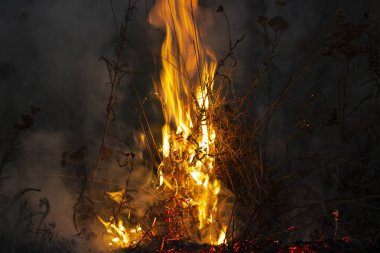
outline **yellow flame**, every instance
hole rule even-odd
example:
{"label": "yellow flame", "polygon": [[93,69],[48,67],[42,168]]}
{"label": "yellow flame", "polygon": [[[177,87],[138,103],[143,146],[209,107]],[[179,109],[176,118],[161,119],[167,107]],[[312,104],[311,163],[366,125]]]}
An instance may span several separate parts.
{"label": "yellow flame", "polygon": [[[213,79],[216,69],[216,58],[210,49],[203,45],[198,26],[195,22],[198,8],[198,0],[157,0],[156,4],[150,15],[150,20],[153,25],[165,29],[166,35],[161,49],[162,67],[159,80],[154,83],[156,92],[160,96],[165,123],[162,129],[162,148],[163,160],[158,169],[158,188],[167,189],[175,196],[186,202],[181,204],[183,208],[189,207],[197,211],[196,215],[191,214],[191,219],[196,219],[197,226],[196,237],[200,234],[202,242],[217,245],[223,243],[226,237],[226,226],[219,217],[219,204],[220,184],[215,175],[215,146],[216,132],[213,127],[210,115],[213,100],[212,95],[214,83]],[[109,244],[124,248],[132,246],[143,233],[141,226],[132,227],[112,217],[107,222],[98,217],[111,237]],[[114,200],[121,205],[124,200],[123,191],[107,193]]]}
{"label": "yellow flame", "polygon": [[[201,233],[207,228],[207,235],[202,238],[203,242],[214,244],[223,243],[225,235],[217,220],[218,204],[218,195],[220,191],[220,182],[214,178],[214,159],[212,155],[215,151],[214,141],[216,137],[215,131],[208,116],[210,107],[213,85],[213,78],[216,68],[216,59],[213,53],[202,44],[197,24],[195,22],[198,0],[158,0],[150,15],[150,19],[153,25],[165,29],[166,35],[161,51],[162,63],[162,69],[159,82],[155,82],[155,88],[160,95],[164,117],[166,122],[162,129],[163,142],[162,149],[164,160],[159,169],[159,186],[164,185],[171,189],[175,188],[177,194],[180,188],[188,188],[184,192],[190,204],[196,207],[198,211],[198,227]],[[175,166],[174,171],[162,171],[165,166],[165,160],[183,161],[181,165]],[[188,179],[185,183],[177,174],[184,176],[188,175]],[[168,177],[164,173],[171,173]],[[173,181],[180,186],[176,187]]]}
{"label": "yellow flame", "polygon": [[127,229],[123,224],[123,221],[120,219],[116,221],[113,217],[110,217],[110,221],[107,221],[103,220],[99,215],[98,218],[102,224],[106,227],[108,233],[111,237],[110,241],[107,245],[112,246],[118,248],[126,248],[131,246],[137,243],[143,236],[143,231],[140,225]]}
{"label": "yellow flame", "polygon": [[224,243],[226,236],[226,231],[225,233],[226,227],[227,226],[223,226],[223,229],[220,233],[218,240],[217,239],[216,243],[213,244],[218,245],[219,245]]}
{"label": "yellow flame", "polygon": [[[193,14],[197,12],[197,0],[168,0],[158,0],[150,15],[150,19],[153,24],[159,27],[165,28],[166,36],[161,51],[163,72],[162,70],[160,77],[160,82],[156,82],[155,86],[162,98],[163,113],[168,124],[173,124],[177,127],[181,127],[184,131],[189,132],[193,124],[191,115],[193,110],[193,102],[192,91],[195,85],[199,86],[201,78],[209,79],[213,76],[216,65],[215,56],[208,51],[206,55],[202,55],[203,48],[200,42],[199,32],[196,25],[193,21]],[[210,59],[208,62],[206,58]]]}
{"label": "yellow flame", "polygon": [[120,204],[124,201],[125,201],[124,197],[125,193],[125,190],[119,190],[121,191],[111,192],[106,192],[109,197],[114,201],[119,204]]}

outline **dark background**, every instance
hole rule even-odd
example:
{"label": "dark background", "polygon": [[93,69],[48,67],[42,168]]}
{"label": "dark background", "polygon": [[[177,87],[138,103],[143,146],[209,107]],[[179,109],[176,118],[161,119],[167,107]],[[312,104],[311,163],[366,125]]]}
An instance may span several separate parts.
{"label": "dark background", "polygon": [[[264,59],[272,59],[266,65],[268,69],[251,95],[248,104],[249,118],[258,120],[262,114],[282,92],[292,74],[311,51],[320,46],[316,53],[302,65],[307,70],[283,97],[260,140],[267,168],[276,171],[276,175],[284,175],[301,169],[304,173],[302,179],[289,186],[293,192],[286,201],[297,205],[314,199],[323,203],[309,215],[317,217],[318,225],[294,235],[294,240],[310,240],[316,229],[331,226],[331,211],[336,208],[341,211],[341,234],[349,234],[356,238],[370,239],[379,235],[379,131],[379,45],[380,2],[375,0],[356,1],[318,0],[289,0],[283,8],[273,0],[200,0],[201,18],[211,14],[215,27],[204,35],[204,40],[220,57],[228,50],[228,38],[225,20],[217,8],[222,4],[231,26],[231,38],[233,42],[244,34],[245,38],[234,51],[237,64],[234,74],[234,83],[237,94],[244,94],[255,78],[255,74],[263,65]],[[38,188],[42,192],[25,194],[31,207],[38,209],[38,200],[46,196],[51,204],[47,220],[55,223],[54,238],[72,238],[81,245],[80,250],[85,250],[72,224],[72,211],[77,197],[78,179],[82,174],[73,166],[62,166],[62,154],[66,151],[70,153],[85,145],[86,173],[91,174],[99,148],[106,115],[106,107],[109,91],[105,84],[108,80],[107,68],[99,58],[113,56],[127,1],[112,0],[114,15],[108,0],[0,0],[0,150],[3,158],[11,148],[10,161],[4,165],[1,172],[2,218],[0,227],[3,238],[15,238],[15,245],[23,243],[23,237],[12,217],[7,204],[17,192],[26,187]],[[163,34],[147,22],[148,12],[154,1],[139,1],[129,25],[127,55],[130,70],[134,72],[123,81],[117,91],[116,121],[112,123],[110,143],[139,154],[141,150],[136,137],[139,132],[134,86],[142,98],[147,98],[146,109],[154,131],[159,134],[162,123],[159,103],[153,94],[153,80],[159,71],[157,61]],[[357,45],[365,47],[365,51],[348,58],[344,51],[337,49],[333,55],[324,55],[327,35],[336,25],[338,14],[344,13],[347,23],[368,25],[366,32],[353,41]],[[273,41],[275,34],[268,26],[266,32],[257,20],[259,16],[282,16],[289,26],[282,32],[275,49],[266,40]],[[21,144],[10,148],[16,131],[14,124],[21,121],[20,114],[29,112],[30,105],[40,108],[32,128],[21,132],[17,139]],[[98,178],[117,185],[98,185],[100,191],[114,189],[123,182],[122,172],[112,164],[101,168]],[[330,207],[328,199],[342,199]],[[153,201],[148,196],[146,202]],[[139,177],[145,177],[144,171]]]}

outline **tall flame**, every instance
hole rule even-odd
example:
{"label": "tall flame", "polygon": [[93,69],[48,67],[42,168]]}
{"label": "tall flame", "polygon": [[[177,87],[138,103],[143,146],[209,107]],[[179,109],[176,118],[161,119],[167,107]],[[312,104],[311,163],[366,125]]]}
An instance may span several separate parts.
{"label": "tall flame", "polygon": [[[194,110],[194,103],[193,91],[202,86],[201,89],[206,89],[203,81],[207,81],[211,89],[213,84],[204,79],[211,79],[215,71],[216,63],[216,59],[210,50],[204,50],[197,26],[194,21],[194,16],[197,11],[197,0],[168,0],[158,0],[150,15],[150,19],[153,25],[164,28],[166,32],[166,36],[161,50],[162,62],[162,71],[160,77],[160,82],[155,83],[156,88],[160,93],[162,100],[163,112],[167,124],[171,124],[177,127],[177,130],[189,135],[190,129],[193,125],[192,118],[192,114]],[[205,99],[205,90],[198,93]]]}
{"label": "tall flame", "polygon": [[164,157],[159,171],[160,183],[175,191],[175,195],[181,195],[182,199],[186,199],[191,206],[197,208],[198,226],[198,231],[201,235],[201,241],[206,243],[215,244],[223,243],[225,236],[225,227],[217,220],[218,206],[218,195],[220,191],[220,183],[215,177],[214,173],[215,161],[213,155],[215,151],[214,141],[216,136],[209,116],[210,104],[212,96],[213,80],[216,68],[216,59],[210,49],[203,47],[198,27],[195,21],[198,0],[158,0],[150,16],[152,24],[165,29],[166,35],[161,51],[162,63],[162,70],[160,76],[160,81],[155,83],[155,87],[160,95],[163,111],[166,123],[163,127],[163,139],[162,152]]}
{"label": "tall flame", "polygon": [[[225,240],[227,227],[226,217],[219,217],[223,210],[219,210],[221,185],[215,174],[215,142],[216,134],[212,124],[211,112],[213,104],[213,80],[216,69],[216,58],[210,49],[205,47],[202,42],[198,26],[195,21],[198,9],[198,0],[157,0],[156,4],[150,14],[150,20],[153,25],[165,29],[166,35],[161,49],[162,67],[159,80],[154,83],[156,89],[161,99],[162,107],[165,123],[162,129],[162,162],[158,169],[159,185],[163,193],[170,193],[170,199],[175,199],[174,206],[179,205],[181,210],[188,209],[181,214],[184,230],[190,239],[215,245],[222,244]],[[140,226],[134,227],[112,218],[107,222],[98,217],[112,237],[111,245],[115,244],[121,247],[128,247],[133,246],[138,238],[142,238],[143,230]],[[115,201],[123,204],[122,192],[108,193]]]}

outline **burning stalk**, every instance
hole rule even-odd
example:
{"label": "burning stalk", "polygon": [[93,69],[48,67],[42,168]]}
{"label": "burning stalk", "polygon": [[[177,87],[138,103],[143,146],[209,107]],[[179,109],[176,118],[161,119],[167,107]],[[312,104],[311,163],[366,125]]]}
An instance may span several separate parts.
{"label": "burning stalk", "polygon": [[[162,146],[159,151],[161,160],[157,170],[157,177],[156,192],[163,201],[164,209],[164,218],[158,221],[163,229],[157,233],[166,233],[161,242],[186,239],[193,242],[217,245],[224,243],[226,239],[226,233],[231,222],[232,205],[222,206],[227,200],[222,192],[225,191],[218,175],[216,139],[221,137],[216,134],[214,124],[217,119],[213,117],[215,108],[221,104],[220,99],[221,91],[214,91],[217,63],[216,58],[212,51],[203,44],[200,35],[200,30],[195,21],[197,13],[197,0],[179,0],[174,1],[158,0],[150,15],[150,23],[157,27],[165,28],[166,36],[161,49],[162,67],[159,79],[154,84],[161,101],[165,123],[162,129]],[[98,218],[112,237],[110,244],[123,248],[134,246],[142,241],[148,232],[144,227],[127,225],[129,221],[113,216],[108,221]],[[125,191],[108,194],[119,204],[121,208],[124,204]]]}
{"label": "burning stalk", "polygon": [[159,81],[155,83],[156,90],[160,95],[164,117],[166,122],[162,130],[163,140],[162,149],[163,159],[159,168],[159,186],[168,197],[182,200],[177,202],[181,209],[191,211],[182,213],[184,223],[179,230],[190,231],[190,239],[211,244],[222,244],[225,238],[226,222],[219,215],[219,196],[221,184],[215,174],[215,140],[216,136],[209,110],[212,110],[214,99],[213,89],[216,66],[216,58],[212,52],[202,44],[198,27],[194,20],[197,12],[197,1],[158,1],[151,14],[151,21],[153,25],[165,28],[166,36],[161,50],[162,62],[162,69]]}

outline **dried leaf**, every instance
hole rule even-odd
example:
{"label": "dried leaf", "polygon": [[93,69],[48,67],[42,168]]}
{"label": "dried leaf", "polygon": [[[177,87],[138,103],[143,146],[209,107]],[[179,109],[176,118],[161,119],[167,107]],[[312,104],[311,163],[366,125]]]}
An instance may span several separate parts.
{"label": "dried leaf", "polygon": [[33,126],[34,122],[34,120],[32,116],[27,114],[21,114],[21,116],[23,123],[23,128],[25,129],[29,129]]}
{"label": "dried leaf", "polygon": [[111,159],[113,155],[113,150],[110,148],[108,148],[104,146],[102,149],[101,158],[101,160],[107,161]]}
{"label": "dried leaf", "polygon": [[275,32],[282,31],[286,30],[288,26],[288,24],[284,17],[280,16],[276,16],[272,18],[268,21],[268,24]]}
{"label": "dried leaf", "polygon": [[266,16],[258,16],[256,21],[260,24],[262,25],[266,25],[268,21],[268,17]]}
{"label": "dried leaf", "polygon": [[70,159],[72,159],[78,161],[83,161],[85,159],[87,152],[87,147],[84,145],[79,148],[79,149],[75,151],[70,155]]}

